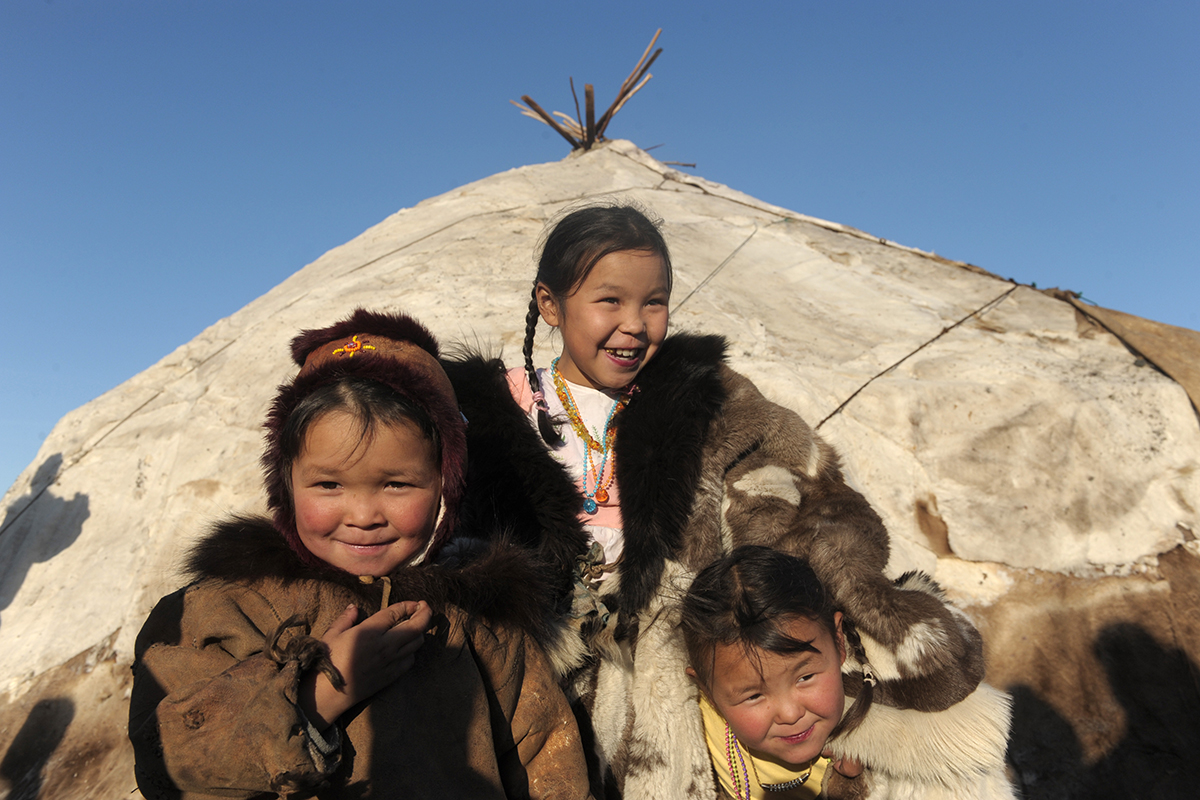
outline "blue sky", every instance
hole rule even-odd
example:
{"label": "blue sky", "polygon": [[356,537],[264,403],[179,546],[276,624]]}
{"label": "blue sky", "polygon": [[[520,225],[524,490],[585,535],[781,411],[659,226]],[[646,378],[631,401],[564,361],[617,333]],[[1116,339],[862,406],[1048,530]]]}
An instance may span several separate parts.
{"label": "blue sky", "polygon": [[983,267],[1004,277],[1076,290],[1098,304],[1194,329],[1200,327],[1200,244],[1192,233],[1200,216],[1200,4],[1185,2],[786,2],[422,3],[291,0],[6,0],[0,7],[0,335],[0,487],[11,484],[62,415],[121,383],[320,256],[404,206],[505,169],[563,158],[569,148],[549,129],[521,116],[507,101],[528,93],[547,109],[570,110],[569,77],[596,85],[597,105],[605,107],[657,28],[663,28],[653,81],[618,114],[608,133],[650,148],[659,159],[697,163],[695,173],[779,205]]}

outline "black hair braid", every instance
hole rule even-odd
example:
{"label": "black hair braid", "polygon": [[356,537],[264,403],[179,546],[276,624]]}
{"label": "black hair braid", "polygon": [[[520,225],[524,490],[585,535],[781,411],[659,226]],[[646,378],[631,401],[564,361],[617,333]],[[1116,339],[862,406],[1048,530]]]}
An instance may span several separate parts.
{"label": "black hair braid", "polygon": [[[535,281],[526,318],[525,336],[523,345],[524,365],[527,378],[533,393],[541,392],[543,389],[533,364],[533,348],[537,323],[540,317],[537,295],[537,282]],[[563,440],[553,425],[547,412],[543,407],[537,407],[538,430],[543,440],[554,448],[563,445]]]}
{"label": "black hair braid", "polygon": [[[851,731],[859,726],[871,707],[873,700],[875,678],[870,669],[859,634],[848,618],[843,617],[842,630],[849,651],[864,669],[864,678],[860,690],[849,711],[844,715],[830,735],[830,739]],[[865,679],[870,676],[870,680]]]}

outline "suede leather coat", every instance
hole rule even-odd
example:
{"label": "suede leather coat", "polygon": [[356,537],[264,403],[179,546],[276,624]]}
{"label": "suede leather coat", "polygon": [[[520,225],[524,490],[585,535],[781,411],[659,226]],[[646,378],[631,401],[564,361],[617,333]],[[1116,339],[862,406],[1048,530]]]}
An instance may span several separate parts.
{"label": "suede leather coat", "polygon": [[[971,622],[945,601],[935,582],[918,573],[887,580],[888,535],[877,513],[842,477],[837,455],[797,414],[765,399],[750,381],[725,366],[723,339],[714,336],[672,335],[638,377],[632,401],[616,421],[615,458],[624,529],[624,553],[616,574],[581,604],[580,584],[571,585],[587,543],[576,518],[582,502],[571,480],[549,454],[524,410],[511,397],[500,361],[474,356],[443,362],[468,421],[468,487],[463,516],[480,521],[499,519],[556,569],[561,609],[571,605],[592,656],[566,677],[588,747],[595,795],[635,799],[718,796],[702,734],[695,689],[685,677],[686,657],[677,626],[678,605],[693,575],[715,558],[741,544],[761,544],[805,558],[857,628],[876,679],[875,704],[860,728],[830,743],[837,754],[857,758],[868,767],[862,779],[826,781],[829,797],[1012,797],[1002,769],[1009,719],[1008,697],[980,683],[984,673],[981,639]],[[857,696],[863,684],[863,664],[848,658],[843,671],[848,697]]]}
{"label": "suede leather coat", "polygon": [[[582,798],[588,795],[587,774],[575,719],[539,644],[527,631],[552,639],[545,615],[548,599],[526,553],[499,545],[463,569],[454,565],[406,567],[369,585],[346,573],[304,565],[266,519],[240,518],[219,525],[192,554],[190,567],[196,581],[159,602],[138,636],[130,720],[139,789],[148,799],[269,796],[337,798]],[[345,715],[322,736],[310,728],[297,704],[298,683],[305,670],[322,668],[326,651],[318,640],[351,602],[369,613],[399,599],[426,599],[435,611],[434,624],[408,673]]]}

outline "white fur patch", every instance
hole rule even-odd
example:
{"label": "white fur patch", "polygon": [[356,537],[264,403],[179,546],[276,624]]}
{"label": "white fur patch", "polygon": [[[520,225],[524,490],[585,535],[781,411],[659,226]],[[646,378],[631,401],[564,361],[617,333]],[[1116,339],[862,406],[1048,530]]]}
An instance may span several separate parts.
{"label": "white fur patch", "polygon": [[734,549],[734,544],[732,528],[729,524],[727,518],[727,514],[732,503],[729,495],[725,494],[722,498],[720,510],[720,530],[723,552],[728,553]]}
{"label": "white fur patch", "polygon": [[546,654],[557,677],[561,679],[575,669],[582,665],[588,655],[587,646],[582,640],[578,629],[564,624],[560,624],[555,627],[553,640],[547,643],[545,649]]}
{"label": "white fur patch", "polygon": [[750,496],[767,496],[779,498],[795,506],[799,506],[801,502],[801,495],[796,485],[796,479],[791,471],[776,465],[767,465],[749,472],[733,484],[733,488]]}
{"label": "white fur patch", "polygon": [[810,451],[808,461],[805,467],[805,474],[811,478],[815,478],[818,473],[822,460],[821,449],[815,440],[810,442]]}
{"label": "white fur patch", "polygon": [[659,754],[662,761],[643,764],[625,776],[624,795],[629,798],[693,798],[716,800],[717,795],[698,705],[698,691],[686,675],[687,658],[678,624],[677,587],[686,585],[692,576],[677,562],[667,561],[658,593],[641,619],[642,623],[637,645],[636,665],[627,698],[634,711],[633,745],[642,755]]}
{"label": "white fur patch", "polygon": [[974,692],[958,704],[939,712],[918,712],[874,704],[859,727],[829,743],[837,756],[851,756],[867,766],[871,789],[870,800],[961,800],[966,797],[987,800],[1012,800],[1015,795],[1004,774],[1004,761],[1011,711],[1011,700],[1008,695],[982,683]]}
{"label": "white fur patch", "polygon": [[[867,660],[881,680],[894,680],[921,674],[920,665],[922,658],[927,652],[939,650],[946,646],[946,636],[941,629],[927,623],[918,623],[910,628],[907,635],[895,649],[887,647],[860,631],[860,635]],[[843,665],[843,673],[849,668]]]}
{"label": "white fur patch", "polygon": [[[861,641],[867,662],[871,665],[876,676],[881,680],[887,681],[901,678],[900,672],[892,651],[863,632],[859,631]],[[861,670],[854,657],[848,657],[842,667],[842,672],[847,674]]]}
{"label": "white fur patch", "polygon": [[596,750],[601,760],[601,773],[605,772],[623,742],[628,726],[629,708],[627,698],[632,678],[629,672],[620,666],[602,659],[597,666],[597,682],[591,718],[595,739]]}
{"label": "white fur patch", "polygon": [[926,572],[908,572],[897,584],[897,589],[908,591],[918,591],[932,596],[941,598],[942,596],[935,581]]}
{"label": "white fur patch", "polygon": [[946,634],[940,627],[931,625],[927,623],[918,623],[910,628],[908,634],[896,649],[895,655],[898,668],[905,671],[909,675],[920,674],[920,664],[925,654],[931,651],[944,649],[948,644]]}
{"label": "white fur patch", "polygon": [[866,774],[870,793],[869,800],[965,800],[1017,800],[1017,795],[1003,772],[990,772],[973,777],[954,781],[949,784],[933,781],[915,781],[895,778],[889,775],[867,770]]}

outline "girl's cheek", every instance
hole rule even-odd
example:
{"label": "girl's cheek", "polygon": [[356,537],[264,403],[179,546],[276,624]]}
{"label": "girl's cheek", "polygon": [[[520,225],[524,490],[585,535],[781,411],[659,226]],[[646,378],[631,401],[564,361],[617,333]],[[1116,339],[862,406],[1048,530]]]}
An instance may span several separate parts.
{"label": "girl's cheek", "polygon": [[423,495],[418,498],[407,498],[396,505],[392,515],[398,525],[403,528],[424,533],[427,528],[430,533],[436,518],[439,506],[436,495]]}
{"label": "girl's cheek", "polygon": [[296,497],[295,506],[297,525],[312,532],[328,526],[330,520],[336,513],[328,504],[302,494]]}

